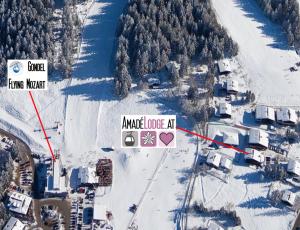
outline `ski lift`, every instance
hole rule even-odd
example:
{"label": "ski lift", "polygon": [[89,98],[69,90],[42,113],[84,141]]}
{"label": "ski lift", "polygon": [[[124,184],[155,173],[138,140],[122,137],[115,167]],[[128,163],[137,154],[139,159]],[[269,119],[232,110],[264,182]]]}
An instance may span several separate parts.
{"label": "ski lift", "polygon": [[124,142],[126,146],[133,146],[135,143],[135,139],[133,135],[132,136],[132,132],[128,132],[126,136],[125,137]]}

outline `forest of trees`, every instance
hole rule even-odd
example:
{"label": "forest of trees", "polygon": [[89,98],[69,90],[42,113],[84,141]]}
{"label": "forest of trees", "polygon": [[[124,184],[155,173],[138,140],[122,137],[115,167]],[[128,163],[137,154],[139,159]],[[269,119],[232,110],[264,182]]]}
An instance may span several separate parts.
{"label": "forest of trees", "polygon": [[228,35],[225,29],[219,25],[211,5],[211,1],[193,0],[130,0],[125,13],[120,18],[120,23],[117,31],[118,41],[116,56],[116,69],[115,73],[116,91],[119,96],[126,97],[131,85],[132,78],[137,79],[148,73],[159,71],[171,60],[175,60],[183,66],[187,66],[192,59],[204,62],[211,62],[216,59],[220,59],[225,56],[230,57],[236,55],[238,51],[238,47]]}
{"label": "forest of trees", "polygon": [[1,0],[0,3],[0,74],[2,82],[6,72],[6,59],[21,59],[30,58],[34,59],[43,58],[48,58],[49,62],[49,66],[51,69],[53,62],[54,50],[53,41],[53,33],[51,23],[51,19],[53,12],[53,7],[54,5],[53,0]]}
{"label": "forest of trees", "polygon": [[281,25],[287,34],[288,40],[289,45],[293,45],[297,44],[300,45],[300,24],[299,5],[297,1],[298,0],[256,0],[261,7],[264,11],[267,16],[273,21]]}
{"label": "forest of trees", "polygon": [[[80,27],[80,22],[75,7],[77,0],[65,0],[62,16],[62,28],[55,28],[57,27],[54,15],[54,0],[0,0],[0,83],[4,82],[6,71],[6,59],[48,59],[50,74],[54,68],[62,71],[64,77],[70,77],[71,73],[71,69],[73,62],[73,56],[76,51],[76,47],[78,43],[78,38]],[[61,38],[55,37],[54,32],[55,29],[61,29]],[[62,51],[55,50],[55,42],[61,42]],[[59,60],[53,60],[59,57]],[[57,67],[56,63],[60,63]],[[61,52],[59,54],[55,52]]]}
{"label": "forest of trees", "polygon": [[71,77],[72,67],[72,65],[74,61],[74,54],[76,53],[77,49],[78,42],[80,38],[79,36],[81,24],[80,20],[77,14],[75,4],[78,2],[75,0],[65,0],[65,4],[63,9],[62,26],[63,26],[62,31],[62,53],[60,61],[64,77]]}

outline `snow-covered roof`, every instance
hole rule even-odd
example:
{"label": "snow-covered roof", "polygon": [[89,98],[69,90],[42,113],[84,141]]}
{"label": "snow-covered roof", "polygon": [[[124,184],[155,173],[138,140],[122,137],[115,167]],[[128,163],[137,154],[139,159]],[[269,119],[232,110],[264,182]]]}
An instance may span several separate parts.
{"label": "snow-covered roof", "polygon": [[93,184],[98,182],[98,179],[96,175],[96,170],[88,167],[79,167],[79,171],[78,176],[81,183],[82,184]]}
{"label": "snow-covered roof", "polygon": [[9,200],[9,210],[11,211],[25,215],[27,214],[29,208],[32,201],[32,198],[28,196],[21,193],[15,192],[14,192],[10,195]]}
{"label": "snow-covered roof", "polygon": [[61,176],[62,168],[62,164],[60,158],[53,161],[52,167],[52,171],[48,174],[47,181],[47,183],[46,192],[51,193],[65,193],[67,190],[66,186],[66,182],[65,177],[63,177]]}
{"label": "snow-covered roof", "polygon": [[207,159],[207,163],[216,166],[214,167],[219,167],[221,160],[221,155],[217,153],[211,152],[208,155]]}
{"label": "snow-covered roof", "polygon": [[263,105],[257,105],[256,110],[256,119],[259,120],[266,119],[270,120],[275,121],[275,110],[273,108]]}
{"label": "snow-covered roof", "polygon": [[157,78],[152,77],[150,78],[146,81],[150,84],[160,84],[160,80]]}
{"label": "snow-covered roof", "polygon": [[237,81],[231,79],[227,79],[226,83],[226,87],[227,91],[234,92],[238,92],[239,90],[239,86]]}
{"label": "snow-covered roof", "polygon": [[287,171],[289,172],[297,175],[300,176],[300,162],[292,159],[289,159],[288,164]]}
{"label": "snow-covered roof", "polygon": [[218,60],[218,64],[219,72],[222,73],[228,73],[232,71],[230,63],[228,59],[224,59],[219,61]]}
{"label": "snow-covered roof", "polygon": [[236,146],[239,145],[239,134],[236,132],[227,132],[225,133],[224,131],[223,136],[223,141],[225,144],[232,145]]}
{"label": "snow-covered roof", "polygon": [[60,188],[60,184],[61,170],[62,166],[61,165],[61,161],[59,159],[55,159],[57,160],[53,161],[53,187],[54,189],[58,189]]}
{"label": "snow-covered roof", "polygon": [[258,129],[251,128],[249,132],[249,144],[255,144],[261,145],[265,147],[268,147],[269,143],[269,138],[268,134],[265,131]]}
{"label": "snow-covered roof", "polygon": [[278,122],[287,123],[296,123],[297,121],[297,115],[295,110],[289,108],[283,107],[285,108],[281,108],[276,111],[276,117]]}
{"label": "snow-covered roof", "polygon": [[106,220],[107,218],[107,209],[105,205],[102,205],[97,202],[96,203],[96,199],[94,205],[93,219],[96,220]]}
{"label": "snow-covered roof", "polygon": [[25,223],[24,225],[21,221],[14,217],[11,217],[6,224],[3,229],[4,230],[23,230],[25,227]]}
{"label": "snow-covered roof", "polygon": [[296,199],[296,195],[290,191],[286,191],[284,193],[283,192],[282,201],[286,202],[291,205],[294,205]]}
{"label": "snow-covered roof", "polygon": [[219,106],[219,111],[220,115],[231,115],[232,113],[232,105],[228,103],[220,103]]}
{"label": "snow-covered roof", "polygon": [[222,157],[220,164],[220,166],[226,169],[231,170],[232,168],[232,160],[226,157]]}
{"label": "snow-covered roof", "polygon": [[251,148],[246,148],[245,151],[250,154],[245,155],[245,159],[251,160],[255,161],[259,163],[263,163],[264,161],[264,155],[260,152],[257,150]]}

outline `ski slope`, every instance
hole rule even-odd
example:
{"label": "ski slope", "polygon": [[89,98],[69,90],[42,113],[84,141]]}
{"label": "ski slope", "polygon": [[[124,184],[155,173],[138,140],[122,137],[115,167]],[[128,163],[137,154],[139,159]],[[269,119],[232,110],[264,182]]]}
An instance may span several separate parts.
{"label": "ski slope", "polygon": [[251,88],[256,94],[258,103],[262,103],[270,105],[279,106],[287,105],[296,106],[300,106],[300,79],[299,72],[290,73],[289,68],[299,61],[299,58],[294,50],[287,48],[287,39],[281,28],[270,21],[266,17],[254,1],[242,0],[212,0],[219,21],[228,31],[228,32],[239,45],[239,53],[238,58],[240,63],[245,69],[247,73]]}

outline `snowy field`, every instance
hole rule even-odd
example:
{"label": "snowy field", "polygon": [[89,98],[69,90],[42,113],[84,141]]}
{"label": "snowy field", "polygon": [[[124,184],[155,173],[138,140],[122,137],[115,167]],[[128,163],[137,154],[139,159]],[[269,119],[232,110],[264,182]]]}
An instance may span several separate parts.
{"label": "snowy field", "polygon": [[[51,81],[47,92],[33,93],[39,110],[54,149],[59,150],[66,168],[81,166],[94,166],[99,158],[106,157],[113,159],[113,185],[110,191],[97,194],[97,202],[107,206],[113,215],[113,224],[117,230],[127,229],[130,224],[135,223],[143,230],[164,229],[176,229],[176,218],[182,207],[189,175],[197,147],[193,137],[177,132],[177,148],[169,151],[161,150],[120,150],[120,115],[125,114],[176,114],[181,126],[188,128],[190,124],[178,114],[173,105],[159,101],[160,91],[154,91],[150,94],[135,91],[125,100],[119,101],[113,94],[113,81],[111,67],[112,55],[115,43],[114,38],[118,19],[127,0],[97,0],[91,2],[86,6],[79,7],[84,24],[80,53],[74,67],[74,75],[71,80]],[[273,105],[293,105],[300,106],[300,89],[294,86],[300,86],[299,72],[290,73],[288,68],[300,60],[294,52],[286,47],[285,37],[280,28],[270,22],[253,2],[244,0],[213,0],[214,6],[221,22],[228,30],[233,39],[238,42],[240,49],[238,60],[246,73],[252,90],[258,94],[258,102]],[[267,204],[266,199],[270,183],[260,181],[260,174],[253,169],[237,163],[234,167],[228,185],[213,176],[198,177],[196,181],[193,201],[202,201],[208,206],[219,208],[229,202],[234,203],[246,229],[269,229],[272,222],[272,229],[286,229],[293,222],[294,214],[285,208],[277,209]],[[27,93],[12,93],[1,87],[0,92],[0,126],[22,138],[36,153],[49,154],[42,132],[37,131],[40,127],[29,97]],[[207,219],[190,217],[187,222],[189,227],[197,226],[205,223]],[[134,203],[140,207],[135,215],[127,210]],[[115,146],[115,151],[111,153],[102,152],[101,148]],[[224,152],[233,157],[232,149]],[[51,129],[58,123],[58,130]]]}
{"label": "snowy field", "polygon": [[281,28],[270,21],[263,13],[254,1],[242,0],[212,0],[217,16],[221,24],[227,29],[229,33],[239,46],[239,54],[238,59],[241,65],[244,67],[249,79],[251,88],[256,94],[258,103],[261,103],[276,106],[300,106],[300,81],[299,72],[290,73],[289,68],[299,61],[299,57],[294,50],[290,50],[287,46],[287,39]]}

